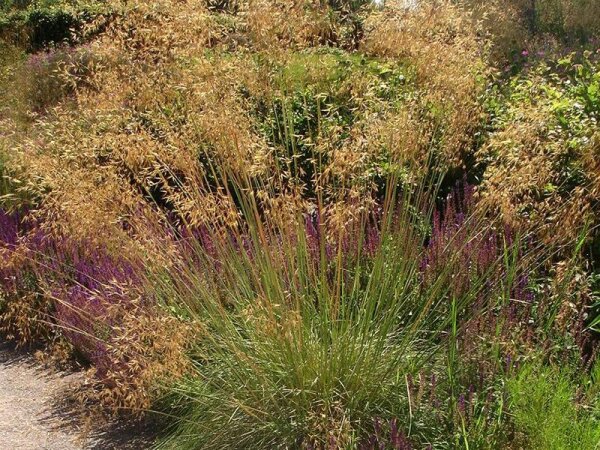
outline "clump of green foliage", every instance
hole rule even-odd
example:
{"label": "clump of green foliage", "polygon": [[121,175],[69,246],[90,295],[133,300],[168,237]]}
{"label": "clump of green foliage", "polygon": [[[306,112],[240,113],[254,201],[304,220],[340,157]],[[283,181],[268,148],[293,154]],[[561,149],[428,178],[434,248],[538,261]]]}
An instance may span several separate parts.
{"label": "clump of green foliage", "polygon": [[[572,238],[586,221],[597,224],[598,210],[594,199],[600,191],[600,180],[597,169],[598,139],[597,125],[600,112],[600,75],[598,54],[589,50],[561,55],[531,54],[527,51],[515,62],[516,74],[495,85],[489,97],[492,131],[488,142],[479,152],[479,160],[486,168],[484,187],[489,187],[491,193],[503,192],[509,201],[502,206],[504,215],[512,221],[522,220],[537,223],[546,219],[547,231],[555,234],[555,239]],[[564,226],[565,222],[573,224],[567,230]],[[544,149],[543,154],[539,150],[541,145]]]}
{"label": "clump of green foliage", "polygon": [[73,44],[79,40],[84,30],[84,26],[94,20],[99,16],[110,15],[110,10],[105,1],[89,2],[82,1],[76,2],[62,0],[20,1],[3,0],[0,4],[0,38],[14,45],[19,45],[24,47],[30,52],[38,51],[52,44]]}
{"label": "clump of green foliage", "polygon": [[556,450],[596,449],[600,443],[600,366],[597,362],[589,375],[580,373],[578,369],[565,364],[545,366],[539,364],[529,363],[519,369],[515,377],[508,381],[508,391],[511,397],[509,411],[515,427],[516,436],[526,448]]}

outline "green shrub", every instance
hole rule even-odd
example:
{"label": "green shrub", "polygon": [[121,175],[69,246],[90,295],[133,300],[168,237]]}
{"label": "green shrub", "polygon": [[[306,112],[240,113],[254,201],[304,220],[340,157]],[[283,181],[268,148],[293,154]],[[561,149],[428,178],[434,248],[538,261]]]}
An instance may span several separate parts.
{"label": "green shrub", "polygon": [[600,373],[600,364],[597,363],[591,377],[582,376],[568,367],[553,367],[530,365],[523,367],[515,378],[509,381],[508,388],[511,398],[510,408],[518,438],[523,439],[525,447],[535,450],[594,450],[600,445],[600,424],[598,391],[600,387],[598,377]]}
{"label": "green shrub", "polygon": [[90,22],[100,15],[109,15],[109,10],[104,1],[92,3],[77,3],[73,6],[63,1],[47,1],[39,4],[29,5],[19,8],[15,6],[0,11],[0,38],[8,42],[22,46],[32,53],[53,44],[73,44],[80,40],[84,25]]}

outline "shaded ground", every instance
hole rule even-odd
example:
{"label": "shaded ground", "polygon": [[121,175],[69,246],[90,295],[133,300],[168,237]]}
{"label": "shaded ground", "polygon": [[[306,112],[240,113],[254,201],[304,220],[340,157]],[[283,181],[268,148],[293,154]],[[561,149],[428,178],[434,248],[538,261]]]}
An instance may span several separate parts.
{"label": "shaded ground", "polygon": [[68,374],[52,373],[40,367],[31,356],[14,351],[9,345],[0,341],[0,449],[23,450],[54,450],[115,449],[140,450],[149,448],[149,431],[147,426],[132,427],[121,424],[113,424],[94,430],[82,438],[81,422],[74,411],[63,400],[65,391],[82,381],[80,374]]}

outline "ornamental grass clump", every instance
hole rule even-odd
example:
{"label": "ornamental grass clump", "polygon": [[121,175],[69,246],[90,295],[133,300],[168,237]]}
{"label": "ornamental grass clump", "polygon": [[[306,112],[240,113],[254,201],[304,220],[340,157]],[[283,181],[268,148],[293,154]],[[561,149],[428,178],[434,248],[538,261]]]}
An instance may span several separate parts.
{"label": "ornamental grass clump", "polygon": [[[407,377],[418,377],[421,372],[442,372],[449,340],[455,343],[463,320],[467,318],[476,300],[486,309],[505,299],[506,286],[521,261],[509,257],[517,243],[505,242],[490,252],[488,265],[478,271],[462,266],[464,251],[444,251],[445,263],[423,283],[424,259],[428,252],[437,186],[424,183],[398,190],[393,176],[378,213],[365,212],[355,215],[356,226],[328,228],[321,197],[316,198],[316,213],[297,211],[296,217],[283,226],[261,210],[250,185],[232,183],[239,209],[237,226],[225,229],[217,223],[204,226],[200,240],[187,232],[186,247],[194,251],[173,263],[172,269],[150,274],[147,282],[155,287],[160,303],[197,329],[197,336],[189,351],[193,372],[170,388],[170,394],[162,401],[163,411],[173,419],[170,435],[159,445],[163,448],[350,448],[369,441],[376,420],[396,424],[395,441],[402,437],[418,446],[440,443],[445,439],[437,416],[447,418],[447,386],[453,382],[444,376],[440,402],[413,418]],[[490,224],[473,215],[456,224],[465,231],[454,245],[461,250],[490,232]],[[461,274],[468,270],[469,285],[463,284]],[[491,274],[506,273],[505,279],[491,278]]]}

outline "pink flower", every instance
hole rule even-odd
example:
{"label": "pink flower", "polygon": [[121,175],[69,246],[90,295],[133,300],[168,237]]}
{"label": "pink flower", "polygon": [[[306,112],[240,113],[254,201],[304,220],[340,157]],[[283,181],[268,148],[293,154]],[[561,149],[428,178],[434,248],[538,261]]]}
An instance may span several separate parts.
{"label": "pink flower", "polygon": [[521,55],[525,57],[529,56],[529,54],[528,50],[523,50],[521,54],[523,54]]}

